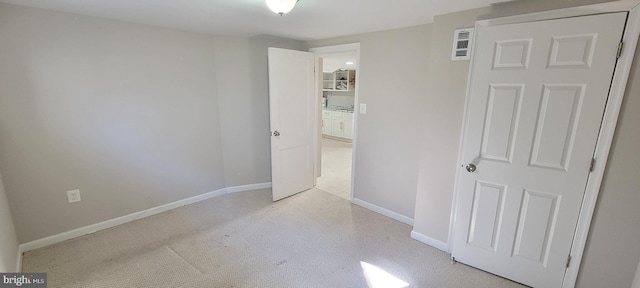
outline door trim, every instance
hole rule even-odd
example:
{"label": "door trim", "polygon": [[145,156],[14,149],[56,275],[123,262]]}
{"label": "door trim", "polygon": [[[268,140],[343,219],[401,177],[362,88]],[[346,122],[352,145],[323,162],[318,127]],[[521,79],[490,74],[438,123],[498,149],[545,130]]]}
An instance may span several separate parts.
{"label": "door trim", "polygon": [[[563,18],[585,16],[604,13],[619,12],[629,12],[622,40],[624,43],[623,52],[616,65],[596,147],[594,155],[596,161],[592,172],[589,176],[570,254],[572,258],[571,264],[566,271],[562,287],[574,287],[577,279],[589,231],[605,170],[614,134],[634,56],[640,32],[640,0],[617,1],[600,4],[569,8],[529,14],[477,21],[475,25],[476,31],[481,27],[549,20]],[[461,173],[460,169],[456,174],[454,192],[450,218],[448,252],[452,252],[458,197],[458,181]],[[474,62],[473,57],[470,64],[465,103],[463,123],[467,121],[469,93]],[[462,152],[466,125],[464,125],[461,132],[458,160],[458,165],[462,165]]]}
{"label": "door trim", "polygon": [[[354,193],[356,166],[357,132],[358,128],[359,108],[359,87],[360,79],[359,81],[360,69],[360,43],[352,43],[348,44],[310,48],[309,52],[314,53],[316,60],[316,69],[318,66],[319,58],[333,53],[356,52],[356,74],[355,85],[353,130],[352,149],[352,157],[350,197],[350,202],[354,202]],[[318,139],[315,152],[316,158],[316,163],[321,162],[320,144],[322,131],[320,127],[317,133],[319,138]],[[321,84],[317,83],[316,93],[320,94],[316,96],[319,102],[322,97]],[[320,79],[318,75],[316,75],[316,82]]]}

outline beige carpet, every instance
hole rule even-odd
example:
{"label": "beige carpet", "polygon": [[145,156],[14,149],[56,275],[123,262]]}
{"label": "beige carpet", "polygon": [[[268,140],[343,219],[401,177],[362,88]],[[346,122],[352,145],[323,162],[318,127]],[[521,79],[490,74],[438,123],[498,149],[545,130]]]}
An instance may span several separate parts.
{"label": "beige carpet", "polygon": [[270,200],[270,189],[225,195],[40,249],[24,253],[23,272],[48,272],[49,287],[348,287],[523,287],[512,282],[461,264],[450,264],[449,255],[409,238],[411,227],[357,206],[324,191],[313,189],[275,203]]}
{"label": "beige carpet", "polygon": [[323,137],[321,147],[321,177],[317,177],[316,187],[322,190],[346,199],[350,199],[352,162],[352,143],[342,141]]}

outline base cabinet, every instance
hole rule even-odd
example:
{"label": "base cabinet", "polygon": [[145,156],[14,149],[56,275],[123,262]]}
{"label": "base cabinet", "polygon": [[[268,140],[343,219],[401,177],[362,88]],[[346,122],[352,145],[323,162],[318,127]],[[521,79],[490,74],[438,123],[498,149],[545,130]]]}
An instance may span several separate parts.
{"label": "base cabinet", "polygon": [[331,111],[326,110],[322,110],[322,134],[327,135],[331,135],[332,131],[332,124],[331,115]]}
{"label": "base cabinet", "polygon": [[[322,130],[324,135],[349,139],[353,139],[353,113],[340,111],[323,111],[322,124],[323,122]],[[325,116],[329,113],[329,117]]]}
{"label": "base cabinet", "polygon": [[[353,139],[353,119],[344,119],[343,125],[344,127],[343,133],[343,138]],[[351,117],[353,117],[353,114],[349,113],[351,114]]]}
{"label": "base cabinet", "polygon": [[332,118],[332,131],[331,135],[337,137],[343,137],[344,125],[343,119],[339,118]]}
{"label": "base cabinet", "polygon": [[322,120],[322,134],[331,135],[332,133],[332,121],[330,117],[323,117]]}

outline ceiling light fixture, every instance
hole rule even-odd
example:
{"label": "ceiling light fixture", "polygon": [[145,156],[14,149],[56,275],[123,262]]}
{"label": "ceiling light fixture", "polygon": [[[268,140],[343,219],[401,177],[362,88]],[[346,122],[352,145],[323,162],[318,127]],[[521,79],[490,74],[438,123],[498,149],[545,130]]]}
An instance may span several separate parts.
{"label": "ceiling light fixture", "polygon": [[347,64],[345,65],[352,65],[355,63],[351,61],[349,61],[345,63]]}
{"label": "ceiling light fixture", "polygon": [[294,7],[298,1],[299,0],[266,0],[266,3],[270,10],[271,10],[275,13],[279,14],[281,16],[291,11]]}

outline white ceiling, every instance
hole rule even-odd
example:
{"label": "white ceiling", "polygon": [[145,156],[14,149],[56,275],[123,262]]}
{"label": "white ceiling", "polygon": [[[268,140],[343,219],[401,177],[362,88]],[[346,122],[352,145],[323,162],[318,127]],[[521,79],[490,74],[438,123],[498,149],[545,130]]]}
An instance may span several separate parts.
{"label": "white ceiling", "polygon": [[283,16],[272,13],[266,6],[264,0],[0,0],[2,2],[134,22],[218,35],[239,36],[251,36],[261,34],[267,34],[302,40],[322,39],[326,38],[412,26],[432,22],[434,16],[462,10],[487,6],[496,2],[505,2],[506,0],[331,0],[300,0],[292,12]]}
{"label": "white ceiling", "polygon": [[[356,70],[357,65],[356,60],[357,57],[355,52],[349,52],[347,53],[339,53],[327,55],[323,55],[322,59],[323,61],[323,72],[333,72],[339,69],[343,69]],[[351,62],[354,64],[347,64],[347,62]]]}

